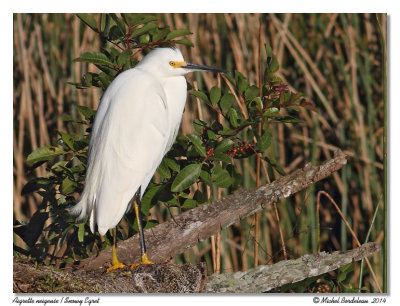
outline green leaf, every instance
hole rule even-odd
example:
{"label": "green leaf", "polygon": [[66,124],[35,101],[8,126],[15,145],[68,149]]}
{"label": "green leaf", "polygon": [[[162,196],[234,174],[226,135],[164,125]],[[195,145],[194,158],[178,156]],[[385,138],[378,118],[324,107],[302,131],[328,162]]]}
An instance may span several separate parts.
{"label": "green leaf", "polygon": [[163,160],[160,164],[157,170],[157,173],[163,178],[169,179],[171,176],[171,174],[169,169],[165,161],[165,159],[163,159]]}
{"label": "green leaf", "polygon": [[193,199],[197,201],[198,204],[202,204],[207,202],[208,200],[206,192],[201,192],[200,190],[196,190],[196,191],[193,196]]}
{"label": "green leaf", "polygon": [[243,77],[239,77],[238,82],[238,88],[241,93],[243,93],[248,89],[249,85],[248,81],[242,76]]}
{"label": "green leaf", "polygon": [[220,135],[227,136],[231,136],[236,134],[236,131],[226,127],[222,128],[224,129],[218,131],[219,136]]}
{"label": "green leaf", "polygon": [[208,125],[205,122],[200,120],[196,118],[195,120],[194,118],[193,125],[194,129],[197,133],[201,134],[203,131],[203,127],[205,127]]}
{"label": "green leaf", "polygon": [[216,153],[223,153],[231,149],[232,149],[234,144],[232,140],[228,138],[224,138],[217,146],[214,151]]}
{"label": "green leaf", "polygon": [[225,76],[223,77],[226,77],[231,84],[234,85],[235,85],[235,80],[232,75],[233,74],[227,73],[223,75]]}
{"label": "green leaf", "polygon": [[122,19],[123,19],[125,23],[131,27],[135,27],[141,24],[144,24],[152,21],[156,21],[157,19],[155,16],[147,15],[143,13],[134,13],[136,14],[128,13],[121,13]]}
{"label": "green leaf", "polygon": [[157,21],[157,17],[149,15],[141,14],[134,14],[132,20],[131,26],[134,27],[135,27],[139,25],[148,23],[153,21]]}
{"label": "green leaf", "polygon": [[187,135],[187,137],[194,146],[196,152],[200,154],[200,156],[205,157],[207,156],[205,149],[201,140],[198,136],[191,134],[192,135]]}
{"label": "green leaf", "polygon": [[171,189],[172,192],[179,192],[189,187],[194,183],[195,183],[198,178],[200,175],[202,165],[200,164],[190,164],[182,169],[176,177],[172,184]]}
{"label": "green leaf", "polygon": [[144,34],[140,36],[139,37],[139,42],[142,44],[148,44],[150,41],[150,34]]}
{"label": "green leaf", "polygon": [[211,160],[220,161],[227,162],[225,163],[230,163],[231,161],[230,157],[227,154],[223,153],[215,153],[214,155],[210,157]]}
{"label": "green leaf", "polygon": [[69,149],[74,149],[74,144],[73,146],[74,139],[72,135],[59,131],[58,132],[58,133],[61,137],[63,142],[67,145]]}
{"label": "green leaf", "polygon": [[269,132],[265,132],[265,133],[261,135],[262,136],[258,138],[258,141],[256,147],[257,151],[262,152],[263,152],[271,145],[272,141],[272,134]]}
{"label": "green leaf", "polygon": [[239,115],[235,109],[234,108],[230,108],[227,114],[229,121],[233,128],[235,128],[239,127]]}
{"label": "green leaf", "polygon": [[82,243],[84,241],[85,227],[85,223],[80,223],[78,229],[78,241]]}
{"label": "green leaf", "polygon": [[180,171],[180,166],[174,159],[168,158],[164,158],[164,161],[171,170],[178,172]]}
{"label": "green leaf", "polygon": [[67,114],[63,114],[61,117],[62,122],[63,121],[70,122],[75,122],[75,120],[72,116],[72,115]]}
{"label": "green leaf", "polygon": [[272,158],[268,158],[267,156],[264,156],[264,158],[268,164],[269,164],[277,170],[279,174],[283,176],[287,174],[285,172],[284,170],[280,164]]}
{"label": "green leaf", "polygon": [[32,163],[34,162],[51,160],[57,156],[68,153],[63,150],[57,147],[53,146],[45,146],[37,149],[28,155],[27,160],[28,163]]}
{"label": "green leaf", "polygon": [[272,57],[273,53],[272,54],[272,49],[270,45],[265,44],[266,53],[267,57]]}
{"label": "green leaf", "polygon": [[347,273],[343,272],[339,273],[339,274],[337,278],[338,283],[339,282],[343,282],[346,278],[347,277]]}
{"label": "green leaf", "polygon": [[109,32],[108,36],[110,40],[119,40],[123,39],[124,35],[125,32],[122,32],[119,26],[115,25],[113,26],[112,26]]}
{"label": "green leaf", "polygon": [[125,33],[125,25],[121,19],[117,17],[115,13],[110,13],[111,18],[113,19],[116,24],[118,28],[120,33],[122,34]]}
{"label": "green leaf", "polygon": [[182,207],[186,209],[191,209],[197,206],[197,201],[193,199],[188,198],[188,199],[185,200],[183,205]]}
{"label": "green leaf", "polygon": [[193,47],[194,45],[189,39],[183,38],[185,39],[176,40],[172,41],[177,44],[181,44],[186,46]]}
{"label": "green leaf", "polygon": [[266,109],[264,113],[261,115],[266,117],[273,116],[274,116],[279,113],[279,109],[275,107],[271,107],[271,108]]}
{"label": "green leaf", "polygon": [[259,88],[256,86],[252,85],[246,89],[245,93],[244,93],[246,100],[251,101],[259,95]]}
{"label": "green leaf", "polygon": [[214,180],[215,185],[222,188],[226,188],[230,186],[234,181],[234,180],[229,174],[227,170],[223,169],[222,168],[220,165],[217,165],[213,170],[211,175],[213,182]]}
{"label": "green leaf", "polygon": [[233,94],[229,93],[227,94],[226,94],[221,98],[220,105],[221,110],[224,114],[228,112],[231,108],[234,102],[235,102],[235,98],[234,98]]}
{"label": "green leaf", "polygon": [[87,135],[83,137],[75,140],[74,139],[73,148],[76,152],[77,151],[81,150],[88,146],[89,145],[90,137],[91,136]]}
{"label": "green leaf", "polygon": [[97,25],[97,23],[95,19],[92,14],[82,13],[80,13],[76,14],[79,19],[80,19],[87,25],[96,32],[98,32]]}
{"label": "green leaf", "polygon": [[100,27],[100,31],[104,36],[108,36],[108,35],[110,28],[110,24],[111,18],[109,14],[101,13],[100,16],[100,21],[99,19]]}
{"label": "green leaf", "polygon": [[22,188],[21,195],[24,195],[35,191],[40,189],[41,188],[47,189],[47,187],[51,185],[53,182],[53,180],[48,178],[35,178],[27,182],[26,185]]}
{"label": "green leaf", "polygon": [[70,193],[74,192],[77,186],[77,183],[73,181],[67,177],[62,181],[61,187],[62,191],[62,193],[66,195]]}
{"label": "green leaf", "polygon": [[101,72],[98,77],[100,82],[100,86],[101,86],[103,90],[106,90],[107,86],[108,87],[112,80],[112,77],[107,74],[103,72]]}
{"label": "green leaf", "polygon": [[148,229],[153,227],[159,224],[160,223],[156,220],[147,220],[145,224],[144,229]]}
{"label": "green leaf", "polygon": [[143,196],[141,201],[142,205],[141,204],[141,209],[144,215],[147,216],[149,215],[149,211],[151,207],[157,203],[157,197],[156,195],[158,192],[163,186],[164,185],[152,185],[152,186],[146,189],[146,191]]}
{"label": "green leaf", "polygon": [[169,32],[165,39],[167,40],[171,40],[177,37],[192,34],[188,29],[178,29],[174,30],[171,30],[173,31]]}
{"label": "green leaf", "polygon": [[213,120],[211,124],[211,129],[214,131],[218,131],[223,129],[222,123],[221,125],[218,121],[214,120]]}
{"label": "green leaf", "polygon": [[130,37],[133,38],[147,33],[151,30],[157,27],[157,25],[153,23],[148,23],[142,27],[138,29],[137,29],[131,33]]}
{"label": "green leaf", "polygon": [[299,123],[303,122],[303,121],[299,119],[292,116],[283,116],[279,117],[271,117],[271,122],[276,122],[293,123]]}
{"label": "green leaf", "polygon": [[155,41],[164,40],[166,35],[170,32],[169,28],[167,27],[163,28],[157,28],[153,29],[149,32],[152,36],[154,42]]}
{"label": "green leaf", "polygon": [[264,131],[268,131],[270,125],[268,120],[265,120],[262,125],[263,132]]}
{"label": "green leaf", "polygon": [[207,135],[208,139],[216,141],[217,140],[217,136],[216,135],[212,130],[208,129],[207,131]]}
{"label": "green leaf", "polygon": [[130,56],[132,55],[132,51],[131,49],[127,49],[121,53],[120,54],[118,57],[117,62],[118,65],[122,67],[125,64],[130,61]]}
{"label": "green leaf", "polygon": [[200,177],[203,182],[211,186],[212,184],[211,176],[207,171],[203,170],[201,170]]}
{"label": "green leaf", "polygon": [[214,107],[219,102],[221,95],[221,88],[215,86],[211,89],[210,94],[211,103]]}
{"label": "green leaf", "polygon": [[278,71],[279,69],[279,64],[277,59],[275,55],[272,55],[271,62],[270,60],[269,67],[269,71],[270,73],[274,73]]}
{"label": "green leaf", "polygon": [[167,203],[169,207],[179,207],[182,205],[179,202],[176,197],[175,197],[165,202]]}
{"label": "green leaf", "polygon": [[77,107],[79,112],[87,119],[92,119],[92,118],[95,114],[96,112],[90,108],[85,106],[78,105]]}
{"label": "green leaf", "polygon": [[73,62],[85,62],[94,64],[99,65],[113,66],[113,64],[108,57],[104,54],[100,52],[87,52],[83,54],[78,58],[74,59]]}
{"label": "green leaf", "polygon": [[253,98],[249,104],[250,107],[253,107],[254,104],[255,106],[256,107],[258,111],[262,111],[263,106],[262,102],[261,97],[257,96],[258,97]]}
{"label": "green leaf", "polygon": [[211,103],[207,96],[204,92],[199,90],[200,91],[194,91],[190,92],[190,94],[195,96],[199,98],[208,104],[212,104]]}

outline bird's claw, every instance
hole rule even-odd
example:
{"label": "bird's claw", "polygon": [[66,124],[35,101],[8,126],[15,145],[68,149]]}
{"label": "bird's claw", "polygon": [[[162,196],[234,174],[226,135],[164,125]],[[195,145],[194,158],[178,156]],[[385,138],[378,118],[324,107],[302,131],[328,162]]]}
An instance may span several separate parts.
{"label": "bird's claw", "polygon": [[153,262],[152,261],[148,259],[147,253],[146,252],[143,256],[142,254],[141,262],[132,264],[130,265],[130,269],[133,269],[141,265],[150,265],[155,263]]}
{"label": "bird's claw", "polygon": [[114,270],[116,270],[124,268],[126,266],[123,263],[119,262],[116,263],[111,266],[112,267],[107,268],[106,273],[108,273]]}

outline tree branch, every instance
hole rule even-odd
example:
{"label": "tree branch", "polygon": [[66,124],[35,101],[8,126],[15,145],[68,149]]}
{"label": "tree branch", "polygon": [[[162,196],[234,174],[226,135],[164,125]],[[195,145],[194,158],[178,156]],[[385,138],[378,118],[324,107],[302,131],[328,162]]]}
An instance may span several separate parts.
{"label": "tree branch", "polygon": [[242,272],[220,274],[216,274],[206,277],[206,271],[204,263],[199,264],[169,265],[164,264],[146,265],[140,266],[131,271],[129,267],[107,274],[102,270],[89,271],[79,270],[69,272],[60,270],[52,266],[42,266],[36,267],[32,264],[15,262],[13,276],[13,293],[41,292],[56,293],[201,293],[261,293],[283,285],[295,282],[332,271],[352,262],[357,261],[380,250],[380,245],[374,242],[370,242],[352,250],[341,252],[337,251],[330,254],[323,252],[310,255],[306,255],[294,260],[282,261],[272,265],[262,266]]}
{"label": "tree branch", "polygon": [[[307,165],[302,169],[297,170],[291,174],[283,177],[270,184],[255,189],[239,191],[224,198],[188,211],[179,215],[174,218],[145,231],[146,241],[148,245],[148,253],[151,260],[157,263],[167,262],[176,255],[181,253],[186,249],[198,243],[237,221],[253,214],[263,208],[300,191],[327,177],[344,166],[347,162],[347,156],[341,151],[336,151],[334,158],[329,160],[318,166]],[[118,254],[121,261],[127,263],[140,262],[140,254],[138,234],[126,240],[118,243]],[[99,252],[98,256],[92,256],[74,265],[81,269],[94,270],[110,264],[111,258],[111,247]]]}
{"label": "tree branch", "polygon": [[379,244],[371,242],[346,252],[336,251],[331,254],[324,252],[317,253],[309,255],[304,255],[299,258],[293,260],[281,261],[272,265],[265,265],[242,272],[218,274],[211,275],[207,280],[205,291],[207,293],[261,293],[286,284],[293,283],[312,277],[320,275],[337,269],[354,261],[358,261],[365,257],[377,252],[381,249]]}

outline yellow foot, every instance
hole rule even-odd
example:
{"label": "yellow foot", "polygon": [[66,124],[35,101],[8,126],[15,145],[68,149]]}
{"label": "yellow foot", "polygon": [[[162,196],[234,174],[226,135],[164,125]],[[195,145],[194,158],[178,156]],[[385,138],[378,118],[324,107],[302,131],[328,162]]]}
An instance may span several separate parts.
{"label": "yellow foot", "polygon": [[130,269],[133,269],[140,265],[147,265],[154,264],[154,262],[150,261],[148,258],[147,254],[146,252],[143,256],[142,254],[141,262],[139,263],[132,264],[130,265]]}
{"label": "yellow foot", "polygon": [[115,263],[110,267],[106,270],[106,273],[108,273],[114,270],[116,270],[124,268],[125,266],[124,264],[118,261],[119,262]]}

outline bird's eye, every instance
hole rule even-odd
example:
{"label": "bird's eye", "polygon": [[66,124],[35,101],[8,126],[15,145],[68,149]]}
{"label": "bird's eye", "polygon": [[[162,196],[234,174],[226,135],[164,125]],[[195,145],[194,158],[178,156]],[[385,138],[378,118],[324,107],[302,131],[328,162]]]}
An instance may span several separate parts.
{"label": "bird's eye", "polygon": [[169,64],[170,66],[174,67],[175,66],[175,62],[174,61],[170,61]]}

